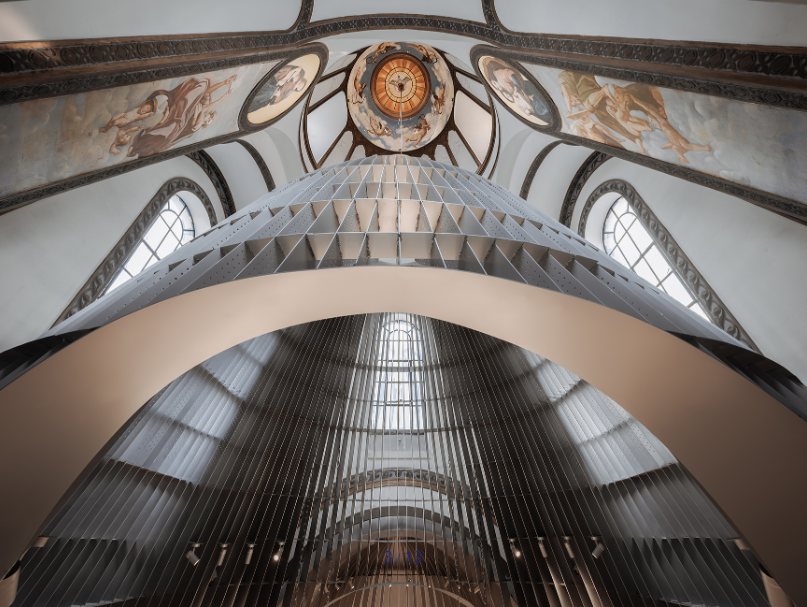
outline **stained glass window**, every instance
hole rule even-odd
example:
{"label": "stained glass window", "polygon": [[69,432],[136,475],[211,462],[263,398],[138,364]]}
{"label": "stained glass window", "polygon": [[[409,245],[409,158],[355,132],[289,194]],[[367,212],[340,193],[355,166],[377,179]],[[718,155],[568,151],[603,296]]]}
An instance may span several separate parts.
{"label": "stained glass window", "polygon": [[656,287],[661,289],[706,320],[710,320],[700,304],[696,301],[687,285],[669,263],[667,259],[625,199],[621,197],[613,204],[606,217],[603,228],[603,242],[606,252],[623,265],[630,269]]}
{"label": "stained glass window", "polygon": [[161,210],[159,215],[130,255],[126,262],[109,286],[106,292],[110,292],[133,277],[154,264],[194,238],[195,232],[192,216],[180,193],[172,196]]}

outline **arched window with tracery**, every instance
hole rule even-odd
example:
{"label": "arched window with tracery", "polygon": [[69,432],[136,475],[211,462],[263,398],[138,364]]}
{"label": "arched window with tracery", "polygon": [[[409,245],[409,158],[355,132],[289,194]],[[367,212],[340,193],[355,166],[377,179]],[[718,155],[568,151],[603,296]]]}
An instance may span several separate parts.
{"label": "arched window with tracery", "polygon": [[656,287],[661,289],[691,310],[707,320],[711,320],[685,283],[667,260],[665,256],[623,196],[619,197],[607,213],[603,227],[603,244],[606,252],[623,265],[630,269]]}
{"label": "arched window with tracery", "polygon": [[420,430],[425,428],[422,371],[424,355],[420,330],[407,314],[391,314],[383,325],[380,335],[377,364],[378,381],[375,387],[374,403],[372,409],[371,427],[377,430],[396,430],[403,431]]}
{"label": "arched window with tracery", "polygon": [[133,250],[126,262],[109,285],[106,292],[110,292],[141,272],[192,240],[195,236],[195,230],[192,216],[187,204],[183,198],[183,192],[178,192],[169,199],[162,208],[158,216],[143,236],[140,242]]}

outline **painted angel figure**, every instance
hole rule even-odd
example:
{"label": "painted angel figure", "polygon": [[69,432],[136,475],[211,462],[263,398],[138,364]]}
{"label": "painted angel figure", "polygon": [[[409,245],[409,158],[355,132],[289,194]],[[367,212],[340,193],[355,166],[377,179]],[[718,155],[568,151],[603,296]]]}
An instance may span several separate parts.
{"label": "painted angel figure", "polygon": [[[233,75],[219,83],[215,83],[212,77],[199,79],[192,77],[187,79],[171,90],[158,90],[151,93],[146,101],[151,102],[162,96],[166,99],[166,107],[162,118],[158,124],[144,129],[134,136],[132,145],[127,152],[127,157],[141,157],[165,151],[202,129],[207,128],[215,119],[218,113],[212,109],[225,100],[232,92],[232,84],[238,76]],[[227,90],[220,96],[214,100],[211,94],[226,86]]]}
{"label": "painted angel figure", "polygon": [[155,99],[149,99],[131,110],[113,116],[105,126],[98,128],[99,132],[104,133],[114,127],[122,129],[135,122],[143,120],[155,115],[157,111],[157,103]]}
{"label": "painted angel figure", "polygon": [[421,44],[412,44],[413,47],[419,51],[422,54],[424,63],[433,63],[437,61],[437,55],[429,50],[427,47]]}
{"label": "painted angel figure", "polygon": [[442,114],[446,101],[446,91],[445,87],[441,87],[439,95],[436,91],[433,95],[434,111],[437,114]]}
{"label": "painted angel figure", "polygon": [[351,103],[355,105],[364,102],[364,91],[366,87],[366,83],[361,83],[360,80],[361,73],[357,72],[354,82],[353,90],[351,93]]}
{"label": "painted angel figure", "polygon": [[389,42],[385,42],[380,44],[375,52],[372,56],[368,56],[366,60],[367,63],[372,63],[376,61],[380,55],[385,54],[390,50],[400,50],[400,46],[394,43]]}
{"label": "painted angel figure", "polygon": [[412,143],[419,144],[426,136],[431,127],[422,114],[419,118],[419,124],[411,128],[411,135],[405,138],[406,143]]}
{"label": "painted angel figure", "polygon": [[384,124],[374,116],[370,115],[369,117],[370,121],[370,127],[368,130],[373,134],[380,137],[384,136],[388,136],[392,135],[392,131]]}

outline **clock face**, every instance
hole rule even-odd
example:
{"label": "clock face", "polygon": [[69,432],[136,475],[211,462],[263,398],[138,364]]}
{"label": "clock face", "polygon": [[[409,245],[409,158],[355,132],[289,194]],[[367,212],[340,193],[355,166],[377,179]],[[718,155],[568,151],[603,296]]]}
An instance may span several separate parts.
{"label": "clock face", "polygon": [[375,69],[371,78],[371,89],[373,98],[379,110],[387,116],[395,118],[408,118],[415,115],[423,109],[429,99],[430,87],[430,79],[427,71],[422,62],[407,54],[399,53],[386,58]]}
{"label": "clock face", "polygon": [[397,41],[380,43],[369,47],[357,58],[351,70],[346,87],[349,114],[355,125],[371,144],[381,149],[403,153],[424,147],[441,134],[452,115],[454,100],[454,86],[451,73],[442,56],[434,48],[424,45]]}

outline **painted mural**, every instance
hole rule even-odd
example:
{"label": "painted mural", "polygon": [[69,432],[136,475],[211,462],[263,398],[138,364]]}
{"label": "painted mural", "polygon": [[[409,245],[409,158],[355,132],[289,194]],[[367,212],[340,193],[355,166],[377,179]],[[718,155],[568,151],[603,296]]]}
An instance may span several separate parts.
{"label": "painted mural", "polygon": [[540,90],[513,65],[501,59],[490,56],[481,56],[478,61],[480,71],[485,79],[500,101],[512,111],[526,120],[538,126],[548,126],[552,123],[551,102]]}
{"label": "painted mural", "polygon": [[310,54],[291,60],[269,77],[267,81],[260,85],[248,108],[247,120],[254,125],[259,125],[278,117],[298,101],[307,91],[314,82],[320,66],[320,58],[314,54]]}
{"label": "painted mural", "polygon": [[0,107],[0,196],[5,196],[92,171],[120,164],[237,131],[239,113],[247,95],[278,61],[263,63],[201,74],[27,102]]}
{"label": "painted mural", "polygon": [[370,46],[357,60],[350,74],[347,87],[349,113],[355,124],[372,143],[383,149],[407,152],[423,147],[432,141],[443,131],[453,108],[454,98],[453,80],[444,59],[431,46],[401,42],[389,42]]}
{"label": "painted mural", "polygon": [[633,152],[799,201],[807,202],[807,147],[802,144],[807,134],[807,113],[732,100],[541,66],[524,64],[556,103],[563,119],[562,132]]}

